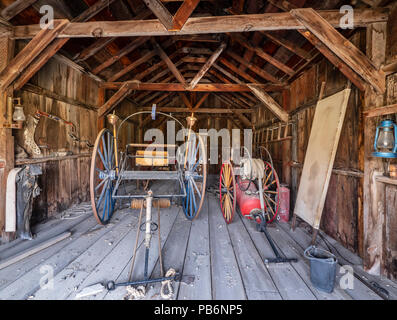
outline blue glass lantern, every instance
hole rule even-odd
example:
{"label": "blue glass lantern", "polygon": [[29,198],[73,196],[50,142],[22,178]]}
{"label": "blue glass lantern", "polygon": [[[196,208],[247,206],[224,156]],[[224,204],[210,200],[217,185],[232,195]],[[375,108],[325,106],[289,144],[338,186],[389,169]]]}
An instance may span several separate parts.
{"label": "blue glass lantern", "polygon": [[388,159],[392,159],[397,158],[397,125],[391,120],[383,120],[376,130],[376,135],[374,143],[374,151],[371,156]]}

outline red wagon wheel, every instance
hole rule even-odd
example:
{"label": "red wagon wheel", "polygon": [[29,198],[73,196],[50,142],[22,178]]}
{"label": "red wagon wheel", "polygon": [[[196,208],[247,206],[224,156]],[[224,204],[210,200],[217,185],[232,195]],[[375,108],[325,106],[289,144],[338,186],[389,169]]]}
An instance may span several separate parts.
{"label": "red wagon wheel", "polygon": [[280,205],[280,184],[278,176],[275,170],[269,162],[265,162],[265,168],[264,177],[262,181],[264,198],[266,210],[265,218],[267,223],[271,223],[278,217],[278,213]]}
{"label": "red wagon wheel", "polygon": [[220,176],[220,182],[219,186],[220,190],[220,204],[222,213],[225,220],[227,224],[230,224],[233,220],[236,208],[236,192],[235,185],[236,187],[234,171],[232,165],[229,161],[225,161],[222,165]]}

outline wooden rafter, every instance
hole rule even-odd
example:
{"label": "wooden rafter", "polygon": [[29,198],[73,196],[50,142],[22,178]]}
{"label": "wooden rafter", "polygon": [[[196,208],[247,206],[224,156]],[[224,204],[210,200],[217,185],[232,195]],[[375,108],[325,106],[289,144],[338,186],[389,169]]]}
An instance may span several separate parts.
{"label": "wooden rafter", "polygon": [[[108,78],[108,81],[115,81],[119,79],[123,76],[139,66],[140,65],[146,62],[147,62],[157,54],[156,49],[145,54],[140,58],[136,60],[132,63],[118,72]],[[168,48],[173,42],[170,39],[161,45],[165,48]]]}
{"label": "wooden rafter", "polygon": [[352,71],[352,69],[329,49],[313,34],[309,31],[299,31],[305,38],[315,46],[317,50],[333,64],[342,73],[361,91],[365,91],[365,83],[362,79],[357,73]]}
{"label": "wooden rafter", "polygon": [[[70,39],[65,38],[63,39],[57,39],[50,44],[39,56],[33,63],[28,66],[24,72],[16,82],[14,86],[14,90],[19,90],[45,65],[47,61],[57,53],[66,43]],[[87,9],[82,13],[73,19],[72,22],[82,22],[88,20],[103,10],[108,4],[113,2],[114,0],[109,2],[106,0],[100,0],[92,6]]]}
{"label": "wooden rafter", "polygon": [[278,60],[257,46],[253,45],[249,40],[240,35],[233,35],[235,34],[231,35],[232,39],[236,40],[238,43],[247,49],[254,52],[260,57],[288,75],[292,75],[294,74],[294,70]]}
{"label": "wooden rafter", "polygon": [[110,66],[119,60],[139,47],[147,41],[150,39],[147,37],[140,37],[135,39],[129,44],[123,48],[118,52],[110,58],[105,61],[100,65],[93,70],[92,69],[92,73],[97,75],[98,74],[102,71]]}
{"label": "wooden rafter", "polygon": [[[262,34],[273,42],[283,47],[297,55],[306,60],[309,60],[311,57],[309,53],[298,46],[294,43],[286,39],[274,36],[271,32],[260,31],[261,35]],[[226,9],[226,11],[231,14],[237,15],[241,11],[237,11],[233,8]]]}
{"label": "wooden rafter", "polygon": [[198,112],[198,110],[200,107],[206,100],[210,94],[208,91],[207,93],[205,93],[202,97],[195,105],[192,110],[194,112]]}
{"label": "wooden rafter", "polygon": [[226,47],[226,43],[224,42],[223,42],[202,67],[200,70],[190,83],[190,88],[194,88],[199,82],[204,75],[205,75],[215,62],[222,53],[223,51]]}
{"label": "wooden rafter", "polygon": [[100,38],[93,43],[75,56],[74,59],[75,62],[78,63],[86,60],[93,56],[104,48],[108,45],[112,43],[116,38]]}
{"label": "wooden rafter", "polygon": [[[172,91],[181,92],[185,91],[206,92],[251,92],[251,89],[245,84],[225,84],[221,83],[199,84],[193,89],[186,88],[183,84],[179,83],[138,83],[134,81],[130,82],[107,82],[100,83],[101,88],[117,90],[127,83],[132,90],[157,91]],[[281,85],[267,84],[258,84],[257,87],[265,91],[281,91],[285,89],[285,87]]]}
{"label": "wooden rafter", "polygon": [[0,90],[6,89],[32,62],[56,37],[70,22],[67,20],[54,20],[54,29],[49,29],[49,25],[42,29],[42,31],[38,33],[36,37],[32,39],[16,57],[12,60],[10,62],[0,74]]}
{"label": "wooden rafter", "polygon": [[167,30],[171,30],[173,27],[173,16],[165,6],[160,0],[144,0],[144,2],[149,9],[150,9],[163,25]]}
{"label": "wooden rafter", "polygon": [[17,0],[5,8],[1,11],[1,15],[5,20],[9,21],[12,19],[24,10],[26,9],[39,0]]}
{"label": "wooden rafter", "polygon": [[175,65],[165,52],[160,46],[154,39],[151,39],[151,41],[155,49],[158,54],[168,67],[180,83],[185,84],[186,84],[186,81]]}
{"label": "wooden rafter", "polygon": [[[99,21],[80,23],[72,23],[57,37],[64,38],[82,38],[99,36],[102,37],[124,37],[147,36],[168,36],[198,34],[237,32],[256,31],[264,31],[302,29],[306,28],[299,22],[289,12],[281,12],[279,13],[251,14],[245,15],[226,16],[194,17],[189,18],[182,30],[178,32],[166,30],[159,20]],[[380,9],[355,9],[355,27],[364,27],[370,24],[378,22],[387,22],[389,9],[382,8]],[[41,31],[40,25],[14,26],[14,39],[27,39],[32,38]],[[341,19],[343,15],[339,10],[321,10],[316,12],[334,27],[339,28]]]}
{"label": "wooden rafter", "polygon": [[346,64],[355,72],[371,85],[380,93],[384,93],[386,89],[385,79],[385,75],[383,71],[376,68],[364,53],[363,53],[317,13],[312,8],[305,8],[303,9],[295,9],[291,11],[291,14],[297,18],[300,22],[337,56]]}
{"label": "wooden rafter", "polygon": [[268,94],[261,89],[261,88],[256,85],[250,84],[248,84],[248,86],[252,91],[255,96],[264,104],[266,108],[270,110],[277,118],[284,122],[288,122],[289,116],[287,112]]}
{"label": "wooden rafter", "polygon": [[[233,109],[219,108],[213,107],[215,108],[201,108],[194,111],[196,113],[218,114],[251,114],[255,111],[254,110],[246,109]],[[165,106],[167,107],[161,107],[157,108],[157,111],[165,112],[180,113],[190,113],[193,111],[187,108],[175,107],[169,107]],[[149,107],[145,107],[140,110],[149,111],[152,109]]]}
{"label": "wooden rafter", "polygon": [[129,83],[125,83],[105,104],[98,109],[98,118],[102,117],[116,108],[118,104],[122,102],[130,93],[131,91]]}
{"label": "wooden rafter", "polygon": [[[84,61],[91,57],[113,42],[116,38],[112,37],[114,38],[100,38],[93,43],[75,56],[74,59],[77,63]],[[145,9],[136,16],[137,17],[132,18],[132,20],[143,20],[149,17],[152,13],[149,9]]]}
{"label": "wooden rafter", "polygon": [[[229,56],[241,64],[245,66],[250,70],[260,77],[273,83],[280,84],[281,84],[280,80],[256,65],[246,60],[233,52],[229,50],[227,53]],[[254,82],[249,80],[250,77],[247,77],[248,74],[247,74],[243,71],[239,69],[238,68],[235,72],[243,77],[247,80],[251,82]],[[221,62],[230,68],[231,68],[230,64],[229,62],[228,64],[226,59],[222,59]],[[257,82],[256,80],[254,83]]]}
{"label": "wooden rafter", "polygon": [[239,70],[239,68],[228,59],[221,57],[219,60],[219,62],[243,78],[250,83],[258,83],[258,80],[257,80],[253,77],[247,73],[243,71]]}
{"label": "wooden rafter", "polygon": [[297,45],[293,42],[281,37],[277,37],[270,32],[261,31],[262,34],[273,42],[285,48],[291,52],[306,60],[310,60],[311,58],[311,54]]}
{"label": "wooden rafter", "polygon": [[200,0],[185,0],[180,7],[176,13],[173,18],[173,21],[172,30],[181,30],[182,28],[197,6],[199,4]]}

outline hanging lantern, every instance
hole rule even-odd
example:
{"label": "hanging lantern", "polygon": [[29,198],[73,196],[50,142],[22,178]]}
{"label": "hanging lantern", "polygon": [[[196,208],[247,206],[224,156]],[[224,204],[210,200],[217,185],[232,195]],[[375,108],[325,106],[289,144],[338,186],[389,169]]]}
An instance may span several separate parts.
{"label": "hanging lantern", "polygon": [[21,104],[21,99],[19,98],[15,99],[14,98],[15,103],[14,106],[13,121],[17,122],[21,122],[26,121],[26,117],[23,110],[23,106]]}
{"label": "hanging lantern", "polygon": [[376,130],[376,135],[374,143],[374,149],[375,151],[371,154],[375,157],[390,159],[397,158],[397,125],[391,120],[383,120]]}

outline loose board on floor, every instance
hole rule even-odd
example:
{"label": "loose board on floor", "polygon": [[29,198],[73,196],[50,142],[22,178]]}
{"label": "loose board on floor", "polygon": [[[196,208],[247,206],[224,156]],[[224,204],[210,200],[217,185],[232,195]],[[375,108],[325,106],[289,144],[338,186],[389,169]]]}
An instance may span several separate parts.
{"label": "loose board on floor", "polygon": [[350,95],[351,89],[346,89],[342,91],[319,101],[317,105],[313,121],[311,132],[305,157],[294,213],[308,223],[315,229],[319,229],[323,209],[334,162],[336,153]]}

